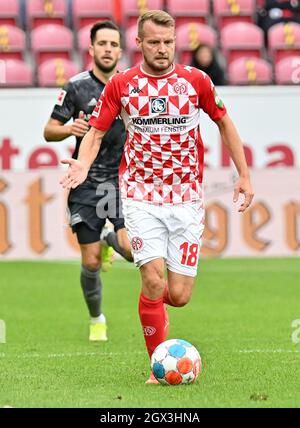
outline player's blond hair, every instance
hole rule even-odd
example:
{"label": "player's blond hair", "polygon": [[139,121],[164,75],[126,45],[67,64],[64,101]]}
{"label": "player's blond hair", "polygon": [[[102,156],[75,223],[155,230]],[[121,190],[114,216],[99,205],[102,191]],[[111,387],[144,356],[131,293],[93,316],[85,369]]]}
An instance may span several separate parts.
{"label": "player's blond hair", "polygon": [[172,16],[170,16],[167,12],[160,10],[151,10],[141,15],[138,20],[138,37],[142,39],[144,36],[143,27],[145,22],[147,21],[151,21],[156,24],[159,25],[167,27],[175,27],[175,22]]}

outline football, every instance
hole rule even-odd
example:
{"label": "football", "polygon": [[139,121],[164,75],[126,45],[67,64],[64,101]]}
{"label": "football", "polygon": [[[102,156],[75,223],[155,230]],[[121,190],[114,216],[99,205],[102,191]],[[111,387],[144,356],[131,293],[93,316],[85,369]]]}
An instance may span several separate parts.
{"label": "football", "polygon": [[163,342],[155,348],[151,358],[151,369],[156,379],[163,385],[176,385],[193,383],[201,372],[202,368],[201,358],[199,353],[195,347],[190,343],[184,340],[178,339],[171,339]]}

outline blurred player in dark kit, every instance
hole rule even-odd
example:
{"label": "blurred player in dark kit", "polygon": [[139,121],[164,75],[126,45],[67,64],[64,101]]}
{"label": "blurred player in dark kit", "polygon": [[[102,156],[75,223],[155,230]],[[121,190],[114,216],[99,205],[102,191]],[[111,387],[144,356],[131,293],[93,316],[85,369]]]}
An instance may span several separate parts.
{"label": "blurred player in dark kit", "polygon": [[[70,191],[68,198],[68,206],[70,214],[70,223],[80,245],[82,266],[80,279],[81,285],[90,316],[90,331],[89,340],[94,341],[107,341],[107,330],[106,319],[102,311],[102,283],[100,275],[101,262],[107,265],[111,256],[111,246],[127,260],[132,261],[130,246],[125,227],[120,205],[118,181],[118,174],[126,133],[122,120],[115,117],[110,129],[103,140],[103,144],[91,167],[86,181],[78,187]],[[88,121],[107,82],[117,71],[117,65],[122,53],[121,44],[121,35],[117,26],[111,21],[95,23],[90,32],[91,43],[89,52],[93,60],[93,67],[91,71],[86,71],[74,76],[62,90],[48,122],[45,127],[44,136],[47,141],[60,141],[72,135],[76,137],[76,145],[73,158],[77,158],[81,141],[90,128]],[[108,218],[114,226],[114,231],[100,237]],[[67,124],[70,118],[74,119],[71,124]],[[104,238],[107,244],[103,245]]]}

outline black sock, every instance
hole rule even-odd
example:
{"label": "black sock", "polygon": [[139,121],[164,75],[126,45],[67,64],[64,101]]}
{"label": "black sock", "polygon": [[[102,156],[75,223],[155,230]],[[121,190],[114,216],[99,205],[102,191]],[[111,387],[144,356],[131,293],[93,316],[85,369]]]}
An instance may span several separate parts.
{"label": "black sock", "polygon": [[92,271],[81,265],[81,274],[80,279],[81,285],[86,303],[91,317],[99,317],[102,313],[101,309],[102,297],[102,283],[99,274],[99,270],[95,271]]}
{"label": "black sock", "polygon": [[117,235],[115,232],[109,232],[105,238],[106,241],[109,246],[113,247],[113,249],[129,262],[132,262],[132,257],[129,258],[125,251],[121,248],[118,242]]}

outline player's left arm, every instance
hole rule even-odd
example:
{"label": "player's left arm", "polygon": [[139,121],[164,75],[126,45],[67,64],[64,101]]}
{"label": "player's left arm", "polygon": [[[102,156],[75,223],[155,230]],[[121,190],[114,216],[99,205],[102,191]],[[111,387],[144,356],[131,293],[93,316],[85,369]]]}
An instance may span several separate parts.
{"label": "player's left arm", "polygon": [[250,180],[249,170],[247,165],[242,143],[238,133],[235,126],[233,122],[227,112],[220,120],[216,121],[222,139],[235,165],[239,175],[239,178],[235,185],[234,192],[233,201],[237,202],[240,193],[244,194],[244,201],[240,207],[238,212],[244,212],[250,205],[253,199],[254,195],[252,187]]}

